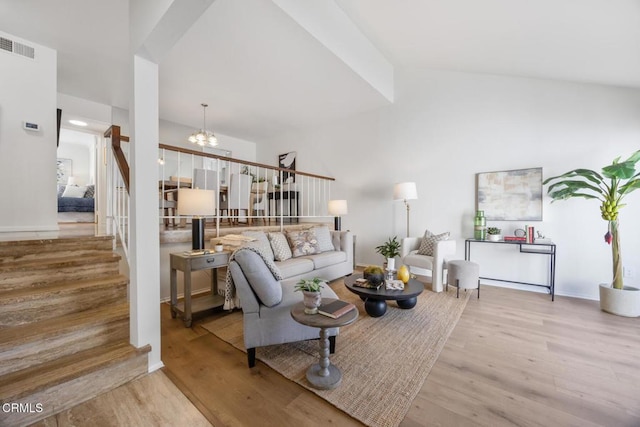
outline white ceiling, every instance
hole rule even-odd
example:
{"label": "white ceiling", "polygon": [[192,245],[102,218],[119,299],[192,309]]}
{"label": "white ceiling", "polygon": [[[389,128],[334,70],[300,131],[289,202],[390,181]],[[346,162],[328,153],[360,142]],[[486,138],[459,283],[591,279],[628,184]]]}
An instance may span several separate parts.
{"label": "white ceiling", "polygon": [[[328,48],[273,2],[264,0],[216,0],[212,5],[160,62],[160,118],[195,127],[202,127],[201,101],[211,105],[207,112],[208,127],[217,132],[256,141],[295,128],[320,125],[329,121],[389,104],[388,100]],[[640,0],[334,0],[347,16],[395,67],[421,67],[563,80],[640,88]],[[0,30],[58,50],[58,92],[127,109],[129,63],[128,0],[0,0]]]}

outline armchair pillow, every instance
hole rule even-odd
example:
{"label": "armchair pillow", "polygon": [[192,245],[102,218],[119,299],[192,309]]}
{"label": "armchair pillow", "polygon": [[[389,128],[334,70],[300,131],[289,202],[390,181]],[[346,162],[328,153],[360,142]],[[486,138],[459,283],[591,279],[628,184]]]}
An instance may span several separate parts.
{"label": "armchair pillow", "polygon": [[248,250],[240,250],[235,253],[234,258],[242,270],[243,273],[255,294],[262,304],[268,307],[272,307],[278,304],[282,301],[282,287],[280,283],[274,276],[258,253]]}
{"label": "armchair pillow", "polygon": [[420,255],[433,256],[434,254],[436,242],[444,240],[448,240],[451,233],[447,232],[435,235],[428,230],[426,230],[417,253]]}

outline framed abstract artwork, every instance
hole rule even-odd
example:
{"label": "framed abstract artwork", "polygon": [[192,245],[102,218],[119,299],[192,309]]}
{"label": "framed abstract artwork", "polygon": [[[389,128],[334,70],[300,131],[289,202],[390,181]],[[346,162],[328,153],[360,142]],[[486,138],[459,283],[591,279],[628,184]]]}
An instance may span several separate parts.
{"label": "framed abstract artwork", "polygon": [[[279,157],[279,167],[284,169],[295,170],[296,152],[288,152],[290,153],[280,154]],[[282,172],[282,183],[290,183],[295,182],[295,174],[288,172]]]}
{"label": "framed abstract artwork", "polygon": [[543,217],[542,210],[542,199],[543,195],[542,180],[542,168],[525,169],[480,173],[476,174],[477,200],[477,210],[483,211],[487,220],[522,221],[542,221]]}

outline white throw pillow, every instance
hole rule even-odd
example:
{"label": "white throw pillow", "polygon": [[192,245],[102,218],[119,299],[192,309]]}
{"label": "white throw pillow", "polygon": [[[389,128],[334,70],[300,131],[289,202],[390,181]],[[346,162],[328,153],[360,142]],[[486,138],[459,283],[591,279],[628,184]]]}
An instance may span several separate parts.
{"label": "white throw pillow", "polygon": [[85,193],[87,189],[86,186],[79,186],[67,185],[62,195],[62,197],[76,198],[83,198]]}

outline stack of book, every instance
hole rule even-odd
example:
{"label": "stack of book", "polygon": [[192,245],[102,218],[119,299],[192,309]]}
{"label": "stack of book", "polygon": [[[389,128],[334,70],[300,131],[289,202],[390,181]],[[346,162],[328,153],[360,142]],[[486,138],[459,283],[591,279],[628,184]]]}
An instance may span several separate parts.
{"label": "stack of book", "polygon": [[329,317],[336,319],[344,315],[353,309],[355,309],[355,305],[351,303],[344,301],[340,300],[336,300],[326,305],[321,305],[318,309],[318,313],[323,315]]}
{"label": "stack of book", "polygon": [[526,241],[526,237],[508,236],[504,236],[503,240],[506,241],[511,241],[524,242]]}

